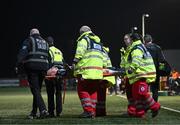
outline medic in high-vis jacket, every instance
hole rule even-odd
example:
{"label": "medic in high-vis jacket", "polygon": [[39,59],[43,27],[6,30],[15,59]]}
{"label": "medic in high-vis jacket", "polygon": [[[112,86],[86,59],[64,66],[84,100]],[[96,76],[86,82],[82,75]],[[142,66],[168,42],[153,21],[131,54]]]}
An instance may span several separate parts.
{"label": "medic in high-vis jacket", "polygon": [[158,116],[157,115],[160,108],[160,104],[154,101],[154,100],[150,95],[148,91],[148,84],[154,82],[156,77],[156,72],[154,63],[152,58],[150,54],[142,43],[140,39],[140,35],[136,33],[132,34],[126,34],[124,37],[124,41],[127,47],[122,59],[123,59],[121,66],[125,67],[126,72],[126,76],[128,80],[127,95],[129,103],[128,108],[128,113],[130,116],[141,117],[145,117],[145,109],[149,109],[148,108],[152,110],[152,117]]}
{"label": "medic in high-vis jacket", "polygon": [[82,26],[80,29],[80,36],[77,40],[77,45],[75,57],[73,61],[74,61],[74,76],[78,78],[78,84],[77,88],[79,97],[84,111],[81,115],[81,117],[88,118],[94,118],[95,116],[96,109],[97,95],[97,87],[100,82],[103,78],[103,51],[102,46],[100,40],[100,38],[94,34],[88,26]]}
{"label": "medic in high-vis jacket", "polygon": [[[106,116],[106,88],[107,88],[114,85],[115,83],[115,76],[106,76],[106,78],[105,76],[99,85],[98,84],[97,99],[96,112],[96,116]],[[112,66],[111,60],[108,54],[109,52],[109,48],[103,46],[103,56],[104,68],[111,68]]]}

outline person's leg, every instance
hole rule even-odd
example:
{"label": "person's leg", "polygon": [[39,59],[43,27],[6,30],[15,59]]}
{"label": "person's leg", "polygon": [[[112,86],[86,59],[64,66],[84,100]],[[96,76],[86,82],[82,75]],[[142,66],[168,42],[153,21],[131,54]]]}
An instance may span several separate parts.
{"label": "person's leg", "polygon": [[135,100],[134,99],[132,93],[132,86],[133,85],[129,84],[128,80],[126,80],[126,87],[125,91],[126,89],[126,94],[128,102],[127,112],[129,116],[133,116],[133,118],[136,114]]}
{"label": "person's leg", "polygon": [[80,99],[83,109],[85,112],[90,112],[91,110],[90,106],[91,107],[90,105],[91,103],[90,104],[91,101],[89,93],[87,92],[87,88],[88,84],[86,79],[86,81],[84,80],[78,79],[78,86],[77,84],[78,95]]}
{"label": "person's leg", "polygon": [[98,86],[97,93],[97,97],[96,112],[96,116],[106,116],[106,82],[108,81],[103,80],[105,81],[101,81],[101,82]]}
{"label": "person's leg", "polygon": [[91,113],[94,117],[96,114],[96,109],[97,97],[97,93],[98,85],[102,84],[101,83],[101,81],[99,80],[88,80],[88,84],[89,88],[88,86],[87,90],[90,96],[92,108],[92,111]]}
{"label": "person's leg", "polygon": [[[95,94],[94,93],[90,93],[90,91],[91,91],[96,88],[93,88],[93,85],[91,81],[87,80],[78,79],[78,84],[77,89],[78,91],[78,95],[81,101],[82,106],[84,111],[81,116],[84,117],[88,118],[89,116],[89,118],[93,116],[94,116],[94,109],[96,106],[97,105],[93,104],[96,103],[95,100],[90,99],[92,98],[90,97],[93,96],[95,97]],[[92,100],[93,102],[94,100],[94,103],[92,103]]]}
{"label": "person's leg", "polygon": [[[139,117],[143,117],[144,114],[145,116],[145,110],[144,106],[148,106],[152,111],[152,117],[158,116],[157,115],[160,108],[160,104],[154,101],[154,100],[150,95],[148,91],[148,85],[145,80],[141,80],[137,81],[137,82],[133,84],[133,97],[138,103],[136,105],[136,116]],[[145,104],[143,103],[146,102]]]}
{"label": "person's leg", "polygon": [[32,111],[32,113],[36,114],[37,112],[37,98],[36,93],[38,86],[36,81],[37,79],[37,75],[34,73],[33,72],[29,72],[28,75],[28,80],[31,92],[33,96]]}
{"label": "person's leg", "polygon": [[39,70],[38,75],[34,82],[36,82],[37,86],[37,88],[35,92],[37,97],[37,104],[39,108],[40,114],[42,113],[40,112],[46,112],[47,111],[44,101],[42,97],[41,92],[42,83],[44,79],[44,74],[41,70],[40,72]]}
{"label": "person's leg", "polygon": [[148,92],[148,88],[149,89],[147,84],[146,84],[145,80],[140,80],[138,81],[134,83],[133,82],[132,88],[133,92],[132,90],[133,94],[132,92],[133,97],[136,102],[136,117],[144,117],[145,115],[145,108],[144,108],[145,106],[144,101],[146,100],[145,96]]}
{"label": "person's leg", "polygon": [[151,84],[151,86],[152,96],[155,101],[158,102],[158,92],[159,88],[160,76],[157,76],[156,79],[155,83]]}
{"label": "person's leg", "polygon": [[46,89],[47,93],[48,105],[48,111],[50,116],[54,116],[54,111],[55,107],[54,100],[54,95],[55,91],[54,86],[54,81],[52,80],[45,80]]}
{"label": "person's leg", "polygon": [[60,115],[62,112],[62,91],[61,93],[62,89],[62,81],[61,80],[57,80],[55,86],[56,84],[56,115],[59,116],[60,116]]}

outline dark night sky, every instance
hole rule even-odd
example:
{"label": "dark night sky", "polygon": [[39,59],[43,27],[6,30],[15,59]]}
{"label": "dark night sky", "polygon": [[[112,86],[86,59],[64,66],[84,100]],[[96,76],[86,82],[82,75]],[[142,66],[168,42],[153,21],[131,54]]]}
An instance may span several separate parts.
{"label": "dark night sky", "polygon": [[156,42],[164,49],[179,49],[180,47],[178,39],[180,31],[180,0],[128,0],[124,1],[120,0],[92,0],[90,1],[86,0],[80,1],[82,0],[65,0],[41,0],[6,0],[1,5],[1,47],[0,45],[1,63],[0,67],[1,69],[0,78],[11,77],[15,76],[13,69],[15,65],[16,59],[16,55],[21,43],[29,34],[29,29],[36,27],[40,30],[42,37],[46,37],[49,35],[53,36],[56,41],[56,46],[61,49],[64,54],[65,59],[70,65],[73,58],[75,46],[75,42],[78,36],[80,26],[85,24],[90,26],[94,33],[101,37],[102,40],[105,45],[110,47],[110,56],[112,60],[114,66],[118,66],[120,59],[119,49],[123,46],[123,35],[129,32],[131,27],[136,26],[139,28],[138,32],[141,33],[141,17],[143,13],[149,13],[150,17],[146,19],[146,33],[151,34]]}

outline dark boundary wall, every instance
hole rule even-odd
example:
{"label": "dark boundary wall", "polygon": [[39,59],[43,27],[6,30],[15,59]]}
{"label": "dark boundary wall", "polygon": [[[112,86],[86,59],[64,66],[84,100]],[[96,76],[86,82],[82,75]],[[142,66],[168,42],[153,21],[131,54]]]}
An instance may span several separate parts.
{"label": "dark boundary wall", "polygon": [[180,72],[180,49],[174,49],[176,50],[172,49],[174,50],[165,50],[163,51],[165,56],[165,57],[173,69],[175,69]]}

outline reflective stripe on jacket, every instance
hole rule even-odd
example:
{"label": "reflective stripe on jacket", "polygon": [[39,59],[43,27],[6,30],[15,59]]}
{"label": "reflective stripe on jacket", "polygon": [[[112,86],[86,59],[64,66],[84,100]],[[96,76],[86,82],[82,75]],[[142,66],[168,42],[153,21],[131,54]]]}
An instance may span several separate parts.
{"label": "reflective stripe on jacket", "polygon": [[48,63],[48,51],[49,47],[45,40],[40,37],[35,38],[31,37],[30,37],[32,45],[31,51],[29,52],[28,53],[28,54],[24,62],[25,63],[33,62],[40,63]]}

